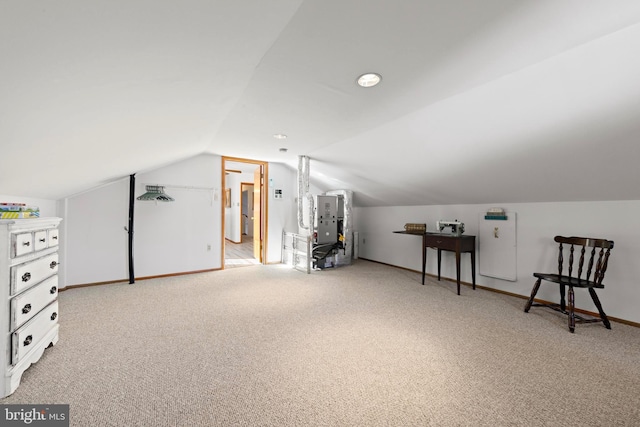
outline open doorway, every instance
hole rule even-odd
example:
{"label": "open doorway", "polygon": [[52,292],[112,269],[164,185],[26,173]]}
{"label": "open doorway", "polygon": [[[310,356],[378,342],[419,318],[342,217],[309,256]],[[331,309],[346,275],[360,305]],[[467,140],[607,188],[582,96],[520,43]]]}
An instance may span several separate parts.
{"label": "open doorway", "polygon": [[254,182],[241,182],[241,191],[240,210],[241,216],[240,220],[242,240],[253,240],[254,232],[254,224],[253,219],[255,218],[254,199]]}
{"label": "open doorway", "polygon": [[266,263],[267,221],[267,201],[265,184],[267,180],[267,162],[245,159],[226,157],[222,157],[222,179],[224,194],[222,230],[224,238],[222,245],[222,265],[226,268]]}

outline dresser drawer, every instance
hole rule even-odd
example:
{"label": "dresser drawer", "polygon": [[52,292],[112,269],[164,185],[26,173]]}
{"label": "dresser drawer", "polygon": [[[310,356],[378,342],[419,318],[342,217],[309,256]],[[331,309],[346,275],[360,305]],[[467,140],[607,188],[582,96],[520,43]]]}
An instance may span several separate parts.
{"label": "dresser drawer", "polygon": [[51,247],[58,246],[59,242],[59,230],[57,229],[50,229],[48,232],[48,247]]}
{"label": "dresser drawer", "polygon": [[455,251],[458,238],[449,236],[441,236],[425,235],[425,247],[432,247],[440,249],[445,250]]}
{"label": "dresser drawer", "polygon": [[58,302],[54,301],[37,315],[12,334],[12,364],[15,365],[34,348],[38,346],[40,342],[45,336],[58,322]]}
{"label": "dresser drawer", "polygon": [[38,251],[47,248],[48,236],[47,230],[41,230],[34,233],[34,251]]}
{"label": "dresser drawer", "polygon": [[47,278],[57,273],[58,269],[58,254],[54,253],[30,262],[11,267],[10,282],[11,295],[15,295],[25,290]]}
{"label": "dresser drawer", "polygon": [[29,232],[29,233],[12,234],[11,239],[11,256],[12,258],[24,255],[33,252],[34,250],[33,234]]}
{"label": "dresser drawer", "polygon": [[10,309],[11,311],[11,331],[13,331],[25,323],[37,314],[41,310],[58,297],[58,275],[48,278],[38,285],[19,295],[11,299]]}

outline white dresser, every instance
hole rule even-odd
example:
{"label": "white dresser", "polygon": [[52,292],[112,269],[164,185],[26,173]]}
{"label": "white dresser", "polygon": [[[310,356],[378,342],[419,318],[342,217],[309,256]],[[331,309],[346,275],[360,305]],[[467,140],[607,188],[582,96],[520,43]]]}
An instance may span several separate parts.
{"label": "white dresser", "polygon": [[14,392],[19,385],[23,372],[33,363],[39,360],[46,348],[58,342],[58,254],[60,218],[37,218],[31,219],[0,220],[0,330],[0,369],[2,369],[2,381],[0,387],[0,399]]}

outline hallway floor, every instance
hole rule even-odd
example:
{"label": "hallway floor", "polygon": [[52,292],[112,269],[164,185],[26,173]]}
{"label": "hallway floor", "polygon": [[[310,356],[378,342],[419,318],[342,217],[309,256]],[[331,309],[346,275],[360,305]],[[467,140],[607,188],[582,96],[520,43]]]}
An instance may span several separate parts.
{"label": "hallway floor", "polygon": [[242,266],[255,265],[259,264],[258,260],[253,257],[253,238],[250,236],[242,235],[242,243],[234,243],[228,240],[225,240],[225,268],[242,267]]}

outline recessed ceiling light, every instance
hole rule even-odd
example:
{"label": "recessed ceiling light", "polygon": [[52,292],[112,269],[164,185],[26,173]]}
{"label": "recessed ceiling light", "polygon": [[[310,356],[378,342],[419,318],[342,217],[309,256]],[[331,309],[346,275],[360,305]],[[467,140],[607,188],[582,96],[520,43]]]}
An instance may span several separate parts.
{"label": "recessed ceiling light", "polygon": [[286,139],[287,137],[287,135],[283,134],[274,134],[273,137],[277,139]]}
{"label": "recessed ceiling light", "polygon": [[366,73],[358,77],[357,82],[358,85],[365,88],[372,87],[376,85],[381,82],[381,77],[379,74],[375,73]]}
{"label": "recessed ceiling light", "polygon": [[279,151],[285,153],[289,150],[288,149],[283,147],[284,148],[280,148]]}

